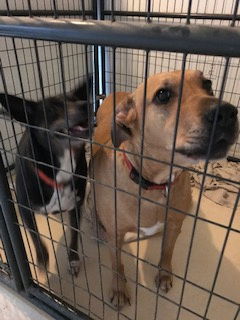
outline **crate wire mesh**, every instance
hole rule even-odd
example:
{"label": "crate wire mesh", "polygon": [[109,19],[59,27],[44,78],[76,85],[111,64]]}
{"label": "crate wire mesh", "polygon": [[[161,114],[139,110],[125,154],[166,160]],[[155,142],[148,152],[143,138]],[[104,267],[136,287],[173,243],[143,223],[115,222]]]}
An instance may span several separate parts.
{"label": "crate wire mesh", "polygon": [[[187,212],[181,237],[178,241],[175,251],[173,264],[174,286],[167,295],[157,291],[153,283],[153,277],[156,272],[161,246],[159,238],[127,244],[122,250],[127,279],[131,289],[132,306],[116,312],[109,302],[107,292],[110,285],[111,270],[107,250],[108,244],[103,244],[91,230],[91,221],[88,212],[84,212],[79,235],[81,245],[79,249],[82,261],[81,271],[77,278],[67,274],[68,264],[69,223],[66,215],[62,213],[60,218],[51,215],[37,217],[40,234],[47,244],[50,254],[50,266],[40,273],[35,257],[35,253],[27,229],[18,213],[18,223],[25,246],[32,279],[35,285],[27,291],[43,299],[42,292],[52,295],[66,304],[72,310],[80,310],[93,319],[227,319],[239,319],[239,284],[239,254],[236,247],[239,240],[239,223],[238,194],[232,210],[223,207],[211,205],[203,196],[204,182],[207,176],[207,165],[202,173],[203,179],[200,191],[194,190],[195,206],[191,212]],[[2,83],[1,92],[5,88],[9,93],[35,100],[54,95],[67,92],[74,87],[79,80],[90,71],[94,71],[96,93],[100,94],[121,91],[132,91],[151,74],[166,71],[192,69],[202,70],[213,82],[214,93],[219,97],[239,107],[239,58],[227,58],[215,56],[144,50],[108,46],[100,47],[60,42],[2,37],[1,42],[1,71]],[[98,12],[104,20],[163,23],[161,22],[239,26],[238,1],[122,1],[106,1],[102,11],[98,8]],[[1,14],[14,15],[46,16],[91,19],[97,15],[90,1],[64,1],[60,2],[50,1],[26,1],[22,3],[7,1],[3,6]],[[5,168],[11,167],[18,152],[18,143],[24,129],[4,113],[1,117],[2,151]],[[14,184],[14,169],[9,174],[9,183],[12,193],[13,201],[17,206]],[[230,155],[240,157],[239,140],[230,151]],[[238,177],[231,177],[232,182],[239,186]],[[209,260],[206,264],[204,254]]]}
{"label": "crate wire mesh", "polygon": [[2,240],[0,240],[0,268],[2,272],[7,274],[8,276],[9,274],[8,265],[6,256],[5,251]]}

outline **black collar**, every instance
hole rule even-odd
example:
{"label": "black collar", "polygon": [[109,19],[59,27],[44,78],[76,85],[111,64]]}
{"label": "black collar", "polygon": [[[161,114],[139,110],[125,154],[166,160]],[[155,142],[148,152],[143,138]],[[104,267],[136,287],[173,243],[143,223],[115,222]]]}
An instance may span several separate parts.
{"label": "black collar", "polygon": [[[125,152],[123,152],[123,158],[125,163],[130,171],[129,176],[132,181],[137,184],[140,184],[143,189],[148,190],[163,190],[167,192],[168,190],[168,182],[160,184],[158,184],[151,182],[147,180],[142,176],[139,173],[134,167],[130,161],[127,157]],[[170,186],[171,186],[175,183],[176,179],[176,177],[173,182],[171,182]]]}

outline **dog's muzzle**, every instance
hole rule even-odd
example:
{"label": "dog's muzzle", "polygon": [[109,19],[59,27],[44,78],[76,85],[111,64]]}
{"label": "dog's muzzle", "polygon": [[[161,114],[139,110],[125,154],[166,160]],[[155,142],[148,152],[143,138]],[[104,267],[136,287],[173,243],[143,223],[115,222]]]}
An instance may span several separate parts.
{"label": "dog's muzzle", "polygon": [[228,103],[224,103],[218,107],[215,104],[210,110],[206,112],[203,116],[202,122],[203,126],[202,134],[197,138],[196,143],[192,147],[182,148],[177,149],[176,151],[182,154],[195,159],[205,159],[207,156],[212,134],[212,130],[214,130],[214,133],[211,146],[211,149],[209,153],[209,159],[218,159],[226,156],[226,154],[231,145],[235,142],[238,135],[239,128],[237,115],[238,113],[237,108],[232,105]]}
{"label": "dog's muzzle", "polygon": [[[238,113],[237,108],[230,104],[227,103],[221,104],[218,111],[217,105],[205,114],[205,120],[210,126],[214,125],[214,120],[215,122],[216,120],[216,126],[224,130],[228,129],[234,126],[237,120],[237,115]],[[215,116],[216,117],[218,118],[215,120]]]}
{"label": "dog's muzzle", "polygon": [[238,113],[237,108],[227,103],[223,103],[225,104],[220,105],[218,110],[217,105],[207,113],[206,112],[205,118],[206,126],[208,126],[208,141],[205,142],[205,148],[209,145],[212,132],[215,128],[213,139],[212,148],[210,154],[210,158],[214,159],[215,158],[220,158],[225,156],[229,148],[235,141],[237,137],[238,133],[238,120],[237,115]]}

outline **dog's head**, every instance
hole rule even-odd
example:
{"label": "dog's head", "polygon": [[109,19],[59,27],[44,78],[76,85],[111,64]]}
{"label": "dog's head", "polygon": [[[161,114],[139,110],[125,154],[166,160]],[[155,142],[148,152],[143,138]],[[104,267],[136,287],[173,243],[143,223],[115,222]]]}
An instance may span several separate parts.
{"label": "dog's head", "polygon": [[[217,111],[218,100],[213,94],[211,81],[205,78],[201,71],[192,71],[190,70],[185,72],[182,94],[178,128],[176,140],[175,155],[175,162],[182,165],[206,158],[215,116]],[[172,151],[180,87],[181,83],[181,71],[157,74],[148,78],[146,92],[145,128],[144,139],[146,148],[160,159],[163,157],[168,161]],[[142,84],[130,95],[116,107],[116,130],[113,138],[113,142],[116,147],[126,140],[133,144],[140,144],[141,134],[141,128],[144,105],[144,84]],[[210,153],[210,159],[214,159],[221,158],[225,156],[229,148],[236,140],[238,133],[238,129],[237,108],[228,103],[223,101],[220,106],[216,122],[216,126],[212,146]]]}
{"label": "dog's head", "polygon": [[34,101],[24,100],[18,97],[12,95],[0,94],[0,102],[9,113],[11,117],[25,124],[31,125],[30,130],[42,146],[47,146],[47,132],[37,128],[42,128],[49,129],[49,136],[53,147],[62,149],[68,145],[69,141],[69,135],[71,138],[71,144],[75,147],[82,145],[81,138],[87,139],[89,135],[90,118],[89,120],[89,110],[91,110],[91,103],[89,108],[88,103],[91,99],[92,76],[88,78],[90,79],[82,81],[76,89],[66,94],[65,99],[63,94],[38,101]]}

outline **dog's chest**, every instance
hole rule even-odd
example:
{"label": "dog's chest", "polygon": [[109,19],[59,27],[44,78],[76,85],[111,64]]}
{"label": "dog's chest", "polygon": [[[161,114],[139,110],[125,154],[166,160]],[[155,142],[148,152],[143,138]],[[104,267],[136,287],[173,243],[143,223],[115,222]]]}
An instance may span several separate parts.
{"label": "dog's chest", "polygon": [[72,177],[72,172],[75,172],[76,166],[76,161],[74,156],[72,154],[72,162],[69,150],[65,150],[64,154],[60,159],[60,169],[56,176],[56,180],[59,186],[60,187],[54,189],[52,196],[49,202],[44,206],[38,209],[39,212],[46,213],[62,212],[71,210],[75,208],[76,203],[79,199],[75,193],[71,183]]}

